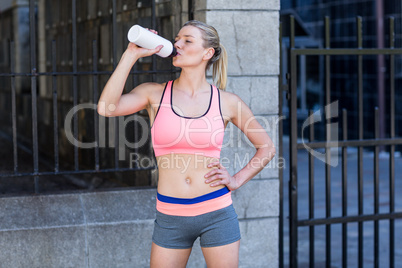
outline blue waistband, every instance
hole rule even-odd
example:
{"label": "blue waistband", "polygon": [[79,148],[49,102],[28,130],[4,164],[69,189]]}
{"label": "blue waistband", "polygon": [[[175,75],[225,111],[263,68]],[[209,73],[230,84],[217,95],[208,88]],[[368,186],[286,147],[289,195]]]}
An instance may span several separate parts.
{"label": "blue waistband", "polygon": [[224,188],[218,190],[195,198],[179,198],[166,196],[161,194],[157,193],[157,199],[162,202],[176,204],[194,204],[213,199],[221,196],[226,194],[230,192],[228,188],[224,186]]}

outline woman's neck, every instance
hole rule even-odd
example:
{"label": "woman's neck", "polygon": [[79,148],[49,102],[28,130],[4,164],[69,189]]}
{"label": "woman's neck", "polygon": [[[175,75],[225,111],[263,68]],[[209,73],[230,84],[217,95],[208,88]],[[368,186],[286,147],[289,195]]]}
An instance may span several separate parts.
{"label": "woman's neck", "polygon": [[205,71],[201,73],[199,72],[191,72],[184,70],[182,70],[179,78],[175,81],[175,85],[177,85],[177,87],[190,92],[193,95],[202,90],[206,88],[209,88],[209,85],[206,79],[205,72]]}

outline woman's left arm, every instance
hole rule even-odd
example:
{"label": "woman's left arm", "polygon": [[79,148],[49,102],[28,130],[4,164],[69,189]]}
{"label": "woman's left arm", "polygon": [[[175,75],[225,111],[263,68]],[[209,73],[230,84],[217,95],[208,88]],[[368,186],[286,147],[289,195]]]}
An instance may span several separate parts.
{"label": "woman's left arm", "polygon": [[231,122],[241,130],[255,147],[256,151],[255,155],[251,158],[247,165],[238,172],[232,176],[228,172],[220,162],[214,162],[208,165],[209,168],[217,167],[206,174],[206,183],[213,187],[224,184],[231,190],[236,190],[257,175],[273,158],[276,152],[273,142],[265,130],[257,120],[250,109],[237,95],[225,92],[226,97],[225,100],[225,104],[222,110],[229,117]]}

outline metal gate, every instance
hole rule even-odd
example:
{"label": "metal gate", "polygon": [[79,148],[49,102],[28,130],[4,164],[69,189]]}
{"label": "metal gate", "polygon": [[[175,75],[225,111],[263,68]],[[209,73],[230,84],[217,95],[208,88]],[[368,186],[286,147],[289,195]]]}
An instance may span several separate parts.
{"label": "metal gate", "polygon": [[[402,54],[402,49],[394,47],[394,18],[389,19],[389,48],[363,48],[362,29],[362,20],[359,16],[356,21],[357,29],[357,48],[330,48],[330,19],[325,17],[325,41],[324,48],[295,48],[295,26],[294,17],[290,17],[288,61],[288,70],[286,74],[287,85],[281,85],[287,96],[289,111],[288,125],[289,131],[289,267],[302,267],[363,267],[366,259],[370,258],[374,267],[396,267],[396,245],[400,245],[396,223],[401,224],[402,210],[396,203],[396,190],[400,190],[402,176],[394,172],[401,160],[395,158],[396,147],[402,144],[402,138],[396,137],[395,90],[395,57]],[[323,78],[325,93],[325,107],[323,119],[321,113],[311,111],[302,121],[298,112],[301,103],[298,99],[298,76],[301,57],[320,56],[323,60]],[[385,55],[387,62],[387,89],[390,97],[383,102],[389,102],[383,108],[388,115],[382,118],[379,108],[372,108],[372,117],[373,137],[367,137],[366,132],[368,125],[362,116],[367,105],[363,97],[364,71],[366,67],[363,63],[363,57]],[[356,118],[355,122],[347,122],[350,117],[347,110],[338,111],[339,102],[331,100],[331,59],[340,56],[355,56],[355,75],[350,77],[356,80]],[[321,140],[316,138],[314,126],[320,120],[323,124],[323,136]],[[381,123],[387,123],[388,134],[380,137],[380,127]],[[352,124],[357,127],[356,138],[351,138],[348,129]],[[381,154],[386,154],[387,172],[382,173],[380,164],[384,163]],[[389,231],[386,238],[381,233],[380,224]],[[302,161],[306,170],[301,170],[300,156],[301,152],[305,157]],[[351,246],[356,246],[356,254],[351,256],[350,251]],[[282,239],[280,243],[281,250],[285,248],[282,228]],[[281,258],[280,263],[284,267],[283,251],[280,251]],[[349,151],[356,147],[354,156],[350,156]],[[321,164],[323,172],[317,172],[317,166]],[[369,163],[365,157],[369,152],[371,156]],[[334,213],[334,202],[339,207]],[[303,266],[300,261],[301,255],[305,261]],[[319,266],[317,259],[325,260]],[[368,243],[367,234],[373,238]],[[371,174],[366,174],[365,170],[372,170]],[[351,237],[355,238],[356,242],[351,242]],[[307,175],[299,176],[300,171]],[[355,176],[349,175],[356,170]],[[321,209],[321,213],[317,213],[317,208]],[[386,205],[379,202],[385,200]],[[305,133],[309,133],[307,139]],[[304,235],[300,236],[302,230]],[[385,118],[385,122],[380,119]]]}
{"label": "metal gate", "polygon": [[[113,0],[109,1],[68,1],[29,0],[16,4],[10,4],[10,8],[0,12],[1,29],[0,46],[0,99],[3,116],[0,121],[0,138],[3,149],[2,160],[6,159],[7,163],[0,173],[0,194],[24,194],[65,191],[73,189],[86,190],[152,185],[150,173],[156,168],[152,161],[142,166],[138,165],[138,159],[128,162],[124,143],[119,138],[119,132],[126,131],[130,142],[137,142],[141,137],[142,128],[137,127],[139,121],[149,123],[146,115],[141,112],[130,118],[100,118],[96,112],[96,105],[101,89],[117,64],[120,56],[128,43],[126,34],[130,26],[136,23],[159,30],[169,36],[175,30],[172,24],[173,16],[161,11],[157,14],[156,9],[171,11],[170,5],[175,5],[174,1],[159,2],[152,0],[134,2]],[[162,79],[173,78],[179,73],[167,61],[163,62],[155,56],[136,63],[130,74],[127,87],[147,81],[157,81],[156,74]],[[143,147],[130,150],[134,156],[140,155],[152,160],[153,156],[149,141]],[[71,124],[64,124],[66,116],[68,110],[72,111]],[[82,151],[77,144],[81,141],[92,146]],[[69,132],[73,143],[68,143],[64,134]],[[105,182],[106,187],[100,187],[95,177]],[[7,184],[13,185],[15,191],[11,192]],[[13,32],[18,27],[21,36]],[[65,131],[64,127],[68,126],[71,131]],[[23,62],[18,69],[17,62]],[[43,48],[40,44],[45,44],[48,48]],[[12,16],[21,16],[17,20]],[[25,87],[19,85],[22,80]]]}

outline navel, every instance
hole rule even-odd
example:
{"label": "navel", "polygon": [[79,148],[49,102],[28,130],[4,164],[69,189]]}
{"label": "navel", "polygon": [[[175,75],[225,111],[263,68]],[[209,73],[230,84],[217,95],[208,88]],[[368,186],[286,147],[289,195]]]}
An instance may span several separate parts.
{"label": "navel", "polygon": [[188,176],[185,180],[185,181],[187,184],[191,184],[191,180]]}

